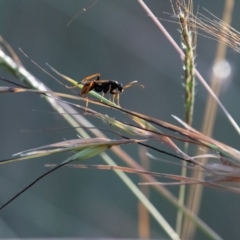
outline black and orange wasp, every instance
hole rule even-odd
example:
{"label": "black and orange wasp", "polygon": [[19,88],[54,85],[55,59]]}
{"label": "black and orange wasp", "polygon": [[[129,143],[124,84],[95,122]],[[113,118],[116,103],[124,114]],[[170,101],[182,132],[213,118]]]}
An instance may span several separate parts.
{"label": "black and orange wasp", "polygon": [[82,80],[81,82],[83,85],[83,87],[81,91],[81,95],[84,95],[93,90],[94,90],[99,93],[100,93],[102,92],[102,96],[104,96],[104,94],[109,93],[113,95],[112,101],[114,104],[115,96],[117,99],[117,103],[120,107],[119,101],[120,95],[124,90],[125,89],[130,87],[136,85],[140,86],[144,88],[144,86],[140,84],[137,83],[137,81],[133,81],[127,84],[128,85],[123,85],[122,83],[118,83],[118,81],[112,80],[100,80],[100,74],[94,74],[92,75],[87,77]]}

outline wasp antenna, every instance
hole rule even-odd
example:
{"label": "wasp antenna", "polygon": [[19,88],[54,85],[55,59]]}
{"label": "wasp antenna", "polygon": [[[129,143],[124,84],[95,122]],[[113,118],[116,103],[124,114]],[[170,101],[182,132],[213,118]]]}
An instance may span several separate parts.
{"label": "wasp antenna", "polygon": [[138,81],[134,80],[136,81],[133,81],[129,83],[123,87],[124,89],[128,88],[132,86],[139,86],[143,88],[144,88],[144,85],[138,83]]}

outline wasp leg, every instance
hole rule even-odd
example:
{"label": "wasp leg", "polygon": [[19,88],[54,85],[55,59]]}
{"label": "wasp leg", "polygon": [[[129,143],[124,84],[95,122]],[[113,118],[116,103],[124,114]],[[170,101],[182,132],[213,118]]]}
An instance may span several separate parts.
{"label": "wasp leg", "polygon": [[81,80],[81,83],[87,82],[91,80],[100,80],[100,74],[98,73],[96,74],[94,74],[84,78],[85,79]]}
{"label": "wasp leg", "polygon": [[[111,94],[115,94],[112,92],[115,90],[112,90],[112,86],[110,85],[109,84],[109,88],[107,92],[107,93]],[[109,97],[109,101],[112,101],[111,96],[110,94]]]}
{"label": "wasp leg", "polygon": [[115,105],[115,100],[116,94],[113,94],[112,101]]}
{"label": "wasp leg", "polygon": [[104,93],[103,91],[101,97],[101,103],[103,101]]}
{"label": "wasp leg", "polygon": [[112,101],[115,105],[115,97],[117,100],[117,105],[120,106],[119,102],[120,94],[118,91],[114,90],[113,90],[110,92],[113,96]]}
{"label": "wasp leg", "polygon": [[88,84],[87,84],[83,86],[81,91],[81,95],[87,94],[89,92],[94,88],[95,80],[93,80],[93,81]]}
{"label": "wasp leg", "polygon": [[[100,74],[93,74],[93,75],[86,77],[82,80],[80,81],[82,82],[79,82],[74,86],[69,87],[71,86],[65,86],[69,89],[73,89],[77,87],[78,87],[78,85],[86,82],[91,80],[92,78],[94,82],[96,80],[96,81],[100,80]],[[95,77],[96,79],[94,79]]]}
{"label": "wasp leg", "polygon": [[119,107],[121,107],[120,104],[120,93],[117,93],[117,103]]}

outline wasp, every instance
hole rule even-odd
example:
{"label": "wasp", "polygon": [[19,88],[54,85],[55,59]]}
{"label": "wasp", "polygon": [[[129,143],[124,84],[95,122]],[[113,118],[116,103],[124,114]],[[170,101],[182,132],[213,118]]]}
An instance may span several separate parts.
{"label": "wasp", "polygon": [[83,85],[83,87],[81,91],[81,95],[87,94],[88,93],[93,90],[99,93],[102,93],[102,96],[104,96],[104,94],[109,93],[113,95],[112,102],[114,103],[115,98],[117,98],[117,103],[120,107],[119,100],[120,102],[120,95],[124,90],[125,89],[130,87],[136,85],[140,86],[144,88],[144,86],[140,84],[137,83],[137,81],[133,81],[127,84],[128,85],[123,85],[122,83],[118,83],[118,81],[112,80],[100,80],[100,74],[94,74],[92,75],[87,77],[82,80],[81,82]]}

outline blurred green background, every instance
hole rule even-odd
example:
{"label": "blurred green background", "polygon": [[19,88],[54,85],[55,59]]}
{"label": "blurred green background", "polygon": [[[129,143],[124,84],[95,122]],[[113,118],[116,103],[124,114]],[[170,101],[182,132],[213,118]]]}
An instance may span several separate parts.
{"label": "blurred green background", "polygon": [[[176,124],[171,114],[184,118],[182,75],[182,63],[179,56],[135,0],[98,0],[92,7],[88,8],[94,1],[84,0],[43,0],[39,1],[27,0],[0,1],[0,34],[15,50],[25,67],[54,91],[69,92],[31,63],[18,49],[19,47],[35,61],[46,69],[46,62],[69,77],[78,80],[95,73],[101,73],[102,79],[114,79],[124,84],[136,80],[145,85],[145,89],[133,88],[125,91],[121,98],[121,106]],[[112,172],[92,170],[77,170],[62,168],[46,177],[0,212],[0,238],[82,237],[87,238],[138,238],[138,223],[137,200],[116,175]],[[72,130],[65,131],[23,132],[24,129],[35,130],[69,126],[60,115],[50,114],[52,110],[44,100],[37,95],[25,93],[23,94],[5,94],[0,96],[0,160],[10,158],[13,154],[28,149],[68,139],[77,138],[76,132]],[[240,216],[239,195],[220,190],[205,188],[200,213],[200,217],[221,236],[225,239],[238,239],[240,232],[239,226]],[[64,154],[53,157],[47,157],[35,160],[4,165],[0,166],[0,203],[2,204],[46,170],[44,163],[59,163],[69,155]],[[238,66],[240,62],[240,56],[230,49],[226,57],[232,68],[231,79],[224,84],[220,99],[238,123],[240,120],[240,115],[238,110],[240,90]],[[204,77],[209,80],[216,49],[217,42],[198,36],[196,66]],[[217,115],[213,138],[239,149],[239,137],[220,110]],[[171,225],[175,227],[176,210],[162,197],[151,189],[151,200]],[[200,131],[207,95],[205,89],[198,82],[193,126]],[[172,13],[169,0],[146,0],[147,4],[160,19],[176,20],[163,12]],[[221,18],[224,4],[223,0],[213,1],[199,0],[194,2],[195,7],[205,8]],[[151,161],[151,170],[172,173],[180,173],[179,167]],[[151,239],[163,239],[167,237],[163,230],[151,218]],[[179,25],[165,21],[164,25],[176,41],[180,44]],[[236,0],[232,27],[240,29],[239,9],[240,2]],[[122,146],[136,161],[139,161],[138,146]],[[87,163],[104,164],[100,156],[87,161]],[[0,76],[13,80],[17,80],[1,68]],[[67,22],[83,9],[87,9],[67,27]],[[114,111],[105,109],[101,111],[113,117],[119,116]],[[86,117],[99,127],[106,126],[98,120]],[[195,239],[204,239],[202,233],[198,232]],[[119,165],[125,165],[109,151]],[[138,176],[130,176],[137,184],[140,180]],[[177,195],[178,187],[170,187],[171,191]],[[158,155],[161,159],[167,157]]]}

